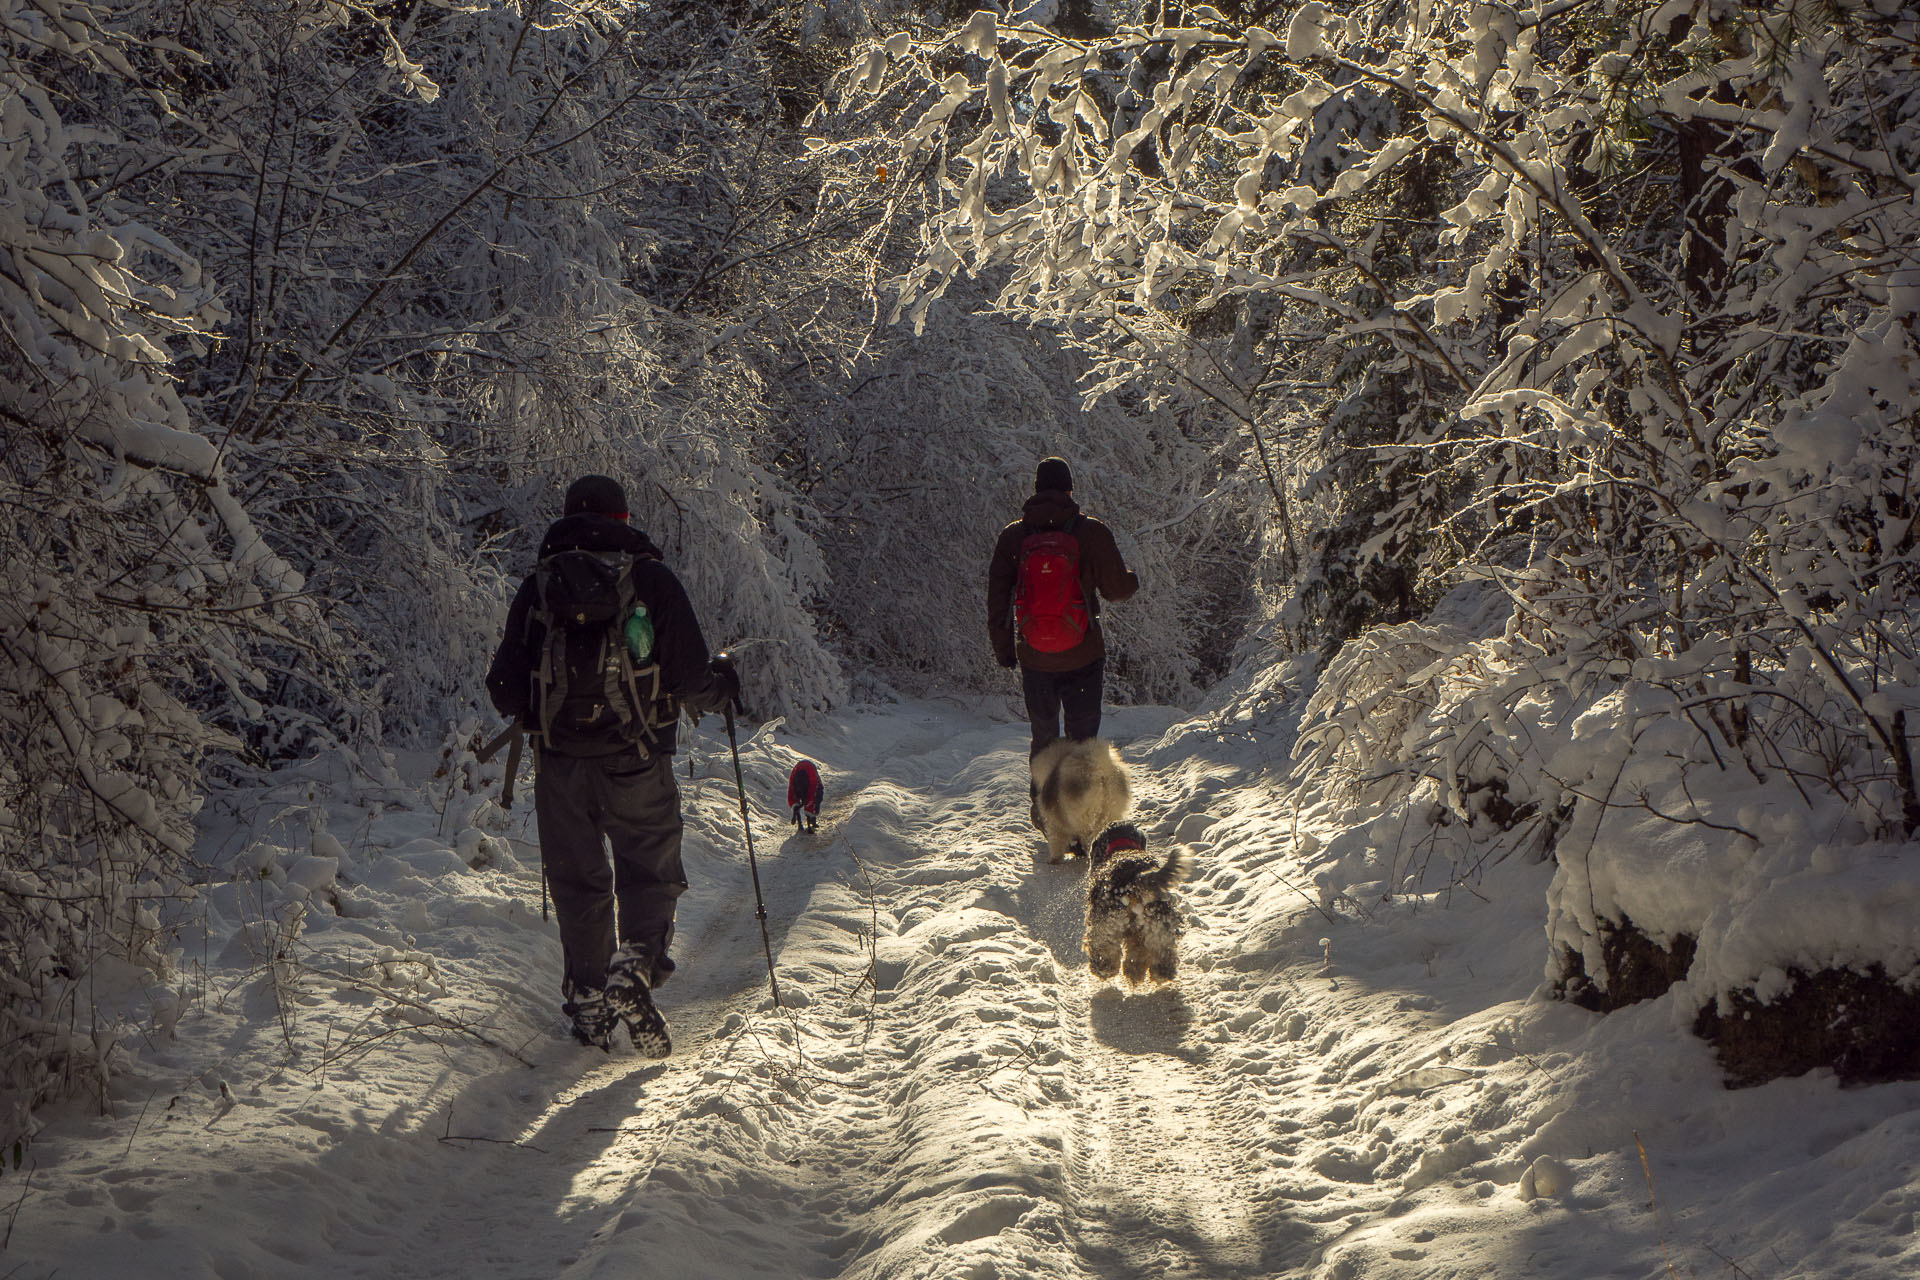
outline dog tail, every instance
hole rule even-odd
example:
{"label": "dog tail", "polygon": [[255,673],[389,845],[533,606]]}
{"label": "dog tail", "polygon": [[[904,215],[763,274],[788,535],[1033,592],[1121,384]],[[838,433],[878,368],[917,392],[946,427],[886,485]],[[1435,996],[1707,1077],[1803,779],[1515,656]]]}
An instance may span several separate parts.
{"label": "dog tail", "polygon": [[1192,871],[1193,855],[1190,846],[1181,845],[1175,847],[1166,860],[1160,867],[1139,877],[1136,884],[1156,892],[1164,892],[1188,878]]}

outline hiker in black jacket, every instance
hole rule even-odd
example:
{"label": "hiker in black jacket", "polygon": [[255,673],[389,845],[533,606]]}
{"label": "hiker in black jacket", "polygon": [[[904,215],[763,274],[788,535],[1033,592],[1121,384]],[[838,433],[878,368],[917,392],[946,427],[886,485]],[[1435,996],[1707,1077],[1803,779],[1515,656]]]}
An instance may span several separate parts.
{"label": "hiker in black jacket", "polygon": [[[609,1049],[613,1030],[624,1021],[639,1051],[658,1058],[670,1052],[670,1039],[650,993],[675,966],[668,955],[677,897],[687,889],[681,854],[683,823],[672,765],[680,709],[697,714],[723,707],[738,695],[739,680],[728,655],[711,656],[686,592],[646,534],[629,526],[625,491],[610,477],[589,474],[569,486],[562,518],[549,527],[540,546],[541,568],[520,585],[485,683],[496,709],[525,729],[536,743],[535,805],[543,868],[555,905],[564,957],[563,1005],[581,1042]],[[562,568],[627,576],[615,623],[581,622],[585,614],[555,618]],[[622,663],[632,615],[651,625],[650,650]]]}

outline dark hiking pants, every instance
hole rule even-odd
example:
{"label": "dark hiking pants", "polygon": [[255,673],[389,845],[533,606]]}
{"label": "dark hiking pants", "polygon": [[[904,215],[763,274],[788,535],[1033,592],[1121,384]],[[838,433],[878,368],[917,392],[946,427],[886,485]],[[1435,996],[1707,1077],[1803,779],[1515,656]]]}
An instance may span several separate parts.
{"label": "dark hiking pants", "polygon": [[681,855],[683,825],[671,756],[663,753],[644,761],[636,753],[584,758],[542,752],[535,781],[535,805],[544,870],[556,910],[565,963],[565,990],[604,987],[608,961],[616,945],[643,946],[664,957],[672,932],[676,898],[687,888]]}
{"label": "dark hiking pants", "polygon": [[1101,722],[1104,657],[1076,670],[1058,673],[1022,668],[1023,694],[1032,729],[1031,755],[1035,755],[1062,735],[1062,722],[1064,718],[1064,736],[1075,741],[1097,737]]}

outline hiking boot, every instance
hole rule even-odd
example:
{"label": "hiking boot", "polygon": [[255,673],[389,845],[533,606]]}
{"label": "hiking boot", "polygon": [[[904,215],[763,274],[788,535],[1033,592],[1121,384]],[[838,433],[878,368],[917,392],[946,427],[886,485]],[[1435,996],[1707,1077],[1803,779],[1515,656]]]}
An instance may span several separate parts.
{"label": "hiking boot", "polygon": [[575,992],[563,1005],[562,1010],[570,1017],[572,1034],[583,1045],[600,1047],[603,1051],[611,1052],[613,1033],[620,1024],[620,1014],[606,991],[592,989],[583,989]]}
{"label": "hiking boot", "polygon": [[647,947],[637,945],[619,948],[610,959],[608,965],[609,987],[641,981],[650,990],[657,990],[677,969],[676,963],[665,953],[656,953]]}
{"label": "hiking boot", "polygon": [[674,966],[662,956],[657,962],[650,950],[640,947],[620,949],[609,962],[606,996],[619,1021],[625,1024],[636,1050],[648,1058],[664,1058],[671,1053],[671,1042],[665,1021],[653,1001],[651,990]]}

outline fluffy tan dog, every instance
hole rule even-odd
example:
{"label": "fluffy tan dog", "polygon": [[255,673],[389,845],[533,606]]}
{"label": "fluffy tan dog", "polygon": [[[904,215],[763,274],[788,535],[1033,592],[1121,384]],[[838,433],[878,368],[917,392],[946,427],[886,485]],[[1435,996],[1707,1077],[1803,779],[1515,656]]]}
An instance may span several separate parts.
{"label": "fluffy tan dog", "polygon": [[1082,853],[1101,832],[1127,815],[1132,801],[1128,771],[1113,746],[1098,738],[1079,741],[1056,739],[1032,759],[1031,772],[1037,791],[1036,805],[1042,829],[1047,837],[1051,862],[1059,863],[1072,854]]}

